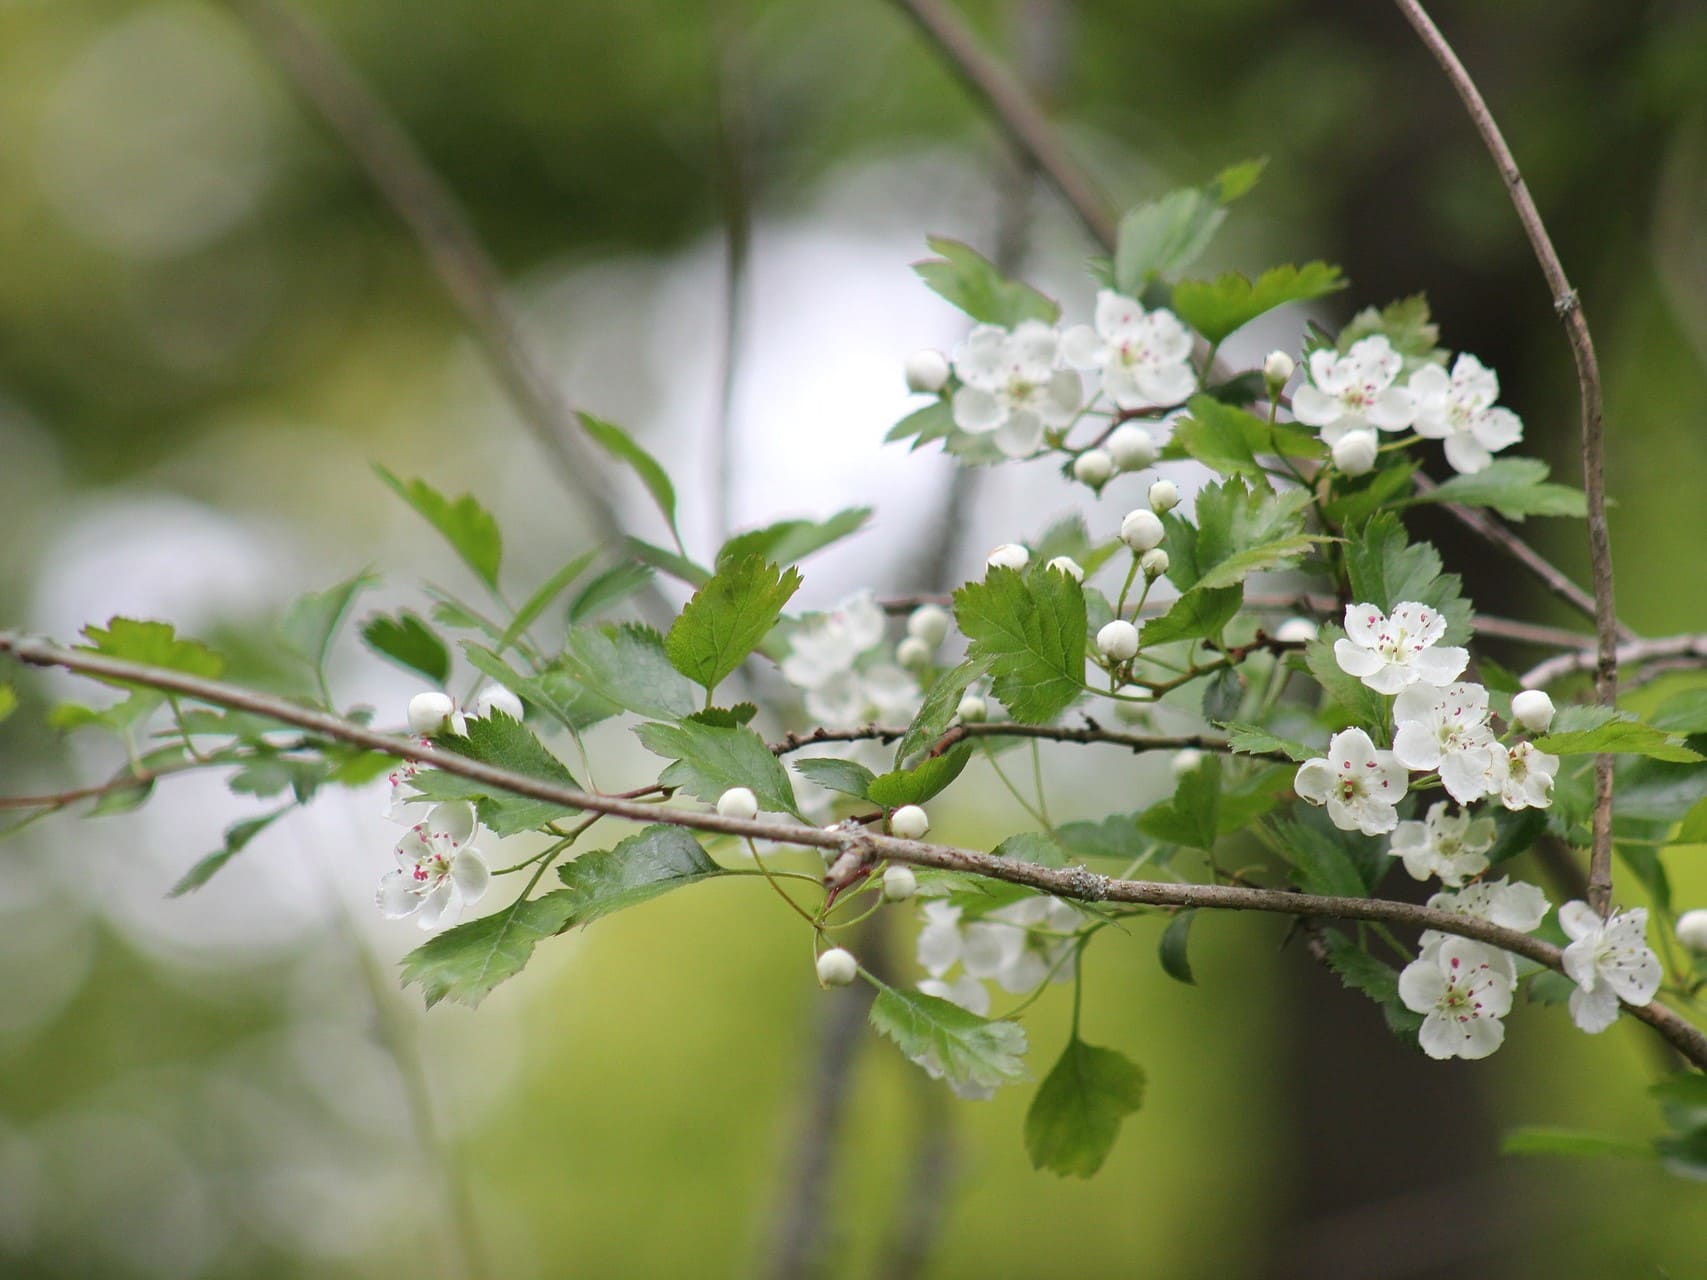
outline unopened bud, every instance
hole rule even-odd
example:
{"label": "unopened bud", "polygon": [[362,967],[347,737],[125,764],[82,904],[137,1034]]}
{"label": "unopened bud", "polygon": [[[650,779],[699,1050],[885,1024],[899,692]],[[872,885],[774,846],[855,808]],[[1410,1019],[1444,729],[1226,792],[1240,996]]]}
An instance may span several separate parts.
{"label": "unopened bud", "polygon": [[1316,640],[1319,634],[1318,624],[1313,620],[1302,617],[1293,617],[1285,620],[1277,628],[1274,634],[1276,640],[1287,643],[1306,643]]}
{"label": "unopened bud", "polygon": [[477,695],[471,715],[477,718],[485,717],[495,710],[514,720],[521,721],[524,717],[523,704],[517,695],[505,686],[493,684],[486,687]]}
{"label": "unopened bud", "polygon": [[1295,370],[1295,362],[1289,354],[1279,349],[1269,353],[1263,364],[1263,375],[1266,383],[1272,388],[1278,389],[1288,381]]}
{"label": "unopened bud", "polygon": [[885,869],[882,884],[882,895],[885,900],[895,902],[904,901],[915,896],[918,888],[917,877],[912,868],[901,864],[892,864]]}
{"label": "unopened bud", "polygon": [[932,660],[932,646],[915,636],[907,636],[901,640],[896,649],[896,660],[901,667],[909,669],[927,666]]}
{"label": "unopened bud", "polygon": [[1683,947],[1698,955],[1707,955],[1707,909],[1696,908],[1679,915],[1676,926],[1676,936]]}
{"label": "unopened bud", "polygon": [[1151,509],[1158,514],[1163,514],[1177,506],[1180,500],[1177,487],[1171,480],[1159,479],[1151,485],[1148,495]]}
{"label": "unopened bud", "polygon": [[988,706],[983,698],[973,693],[968,693],[962,697],[957,709],[957,715],[963,722],[976,723],[986,720],[988,715]]}
{"label": "unopened bud", "polygon": [[936,604],[926,604],[917,608],[909,615],[906,625],[908,635],[915,637],[934,648],[944,640],[949,629],[951,619],[948,611]]}
{"label": "unopened bud", "polygon": [[1332,446],[1332,458],[1335,465],[1348,477],[1356,477],[1366,474],[1374,468],[1379,448],[1377,438],[1373,431],[1358,429],[1348,432]]}
{"label": "unopened bud", "polygon": [[986,560],[987,566],[994,568],[1006,568],[1022,572],[1030,562],[1030,552],[1022,545],[1009,543],[998,546],[989,553]]}
{"label": "unopened bud", "polygon": [[1139,562],[1140,568],[1146,579],[1153,580],[1165,574],[1170,566],[1170,557],[1164,549],[1154,548],[1141,555]]}
{"label": "unopened bud", "polygon": [[816,969],[819,982],[823,987],[845,987],[854,982],[858,974],[858,962],[852,953],[843,948],[836,947],[825,951],[817,958]]}
{"label": "unopened bud", "polygon": [[1146,509],[1137,509],[1128,513],[1121,525],[1120,538],[1133,551],[1141,553],[1159,546],[1165,536],[1165,530],[1160,520],[1154,512]]}
{"label": "unopened bud", "polygon": [[911,392],[937,394],[947,383],[951,371],[948,361],[941,351],[933,349],[922,349],[909,356],[905,365],[906,384]]}
{"label": "unopened bud", "polygon": [[1082,583],[1084,578],[1084,569],[1072,557],[1063,555],[1055,557],[1048,562],[1046,568],[1063,573],[1077,581]]}
{"label": "unopened bud", "polygon": [[929,821],[925,810],[917,805],[905,805],[895,810],[890,819],[890,831],[894,836],[904,839],[919,839],[929,830]]}
{"label": "unopened bud", "polygon": [[716,804],[717,813],[724,817],[750,820],[756,817],[759,811],[757,799],[753,791],[745,787],[734,787],[723,792]]}
{"label": "unopened bud", "polygon": [[1511,702],[1512,718],[1528,731],[1539,734],[1547,732],[1555,713],[1555,706],[1549,695],[1541,690],[1525,690],[1515,695]]}
{"label": "unopened bud", "polygon": [[1103,485],[1112,477],[1116,469],[1114,459],[1110,453],[1100,448],[1091,448],[1078,455],[1073,464],[1072,471],[1074,478],[1094,488]]}
{"label": "unopened bud", "polygon": [[1139,634],[1133,623],[1118,619],[1105,624],[1099,631],[1096,638],[1098,650],[1109,660],[1119,662],[1128,660],[1136,655],[1139,647]]}
{"label": "unopened bud", "polygon": [[1203,752],[1193,748],[1188,748],[1176,752],[1171,760],[1170,767],[1173,777],[1177,780],[1198,767],[1203,759]]}
{"label": "unopened bud", "polygon": [[1145,428],[1136,424],[1126,423],[1118,426],[1111,432],[1104,443],[1104,447],[1117,467],[1124,471],[1140,470],[1153,464],[1158,455],[1158,448],[1153,438]]}
{"label": "unopened bud", "polygon": [[451,697],[439,692],[425,692],[412,697],[407,708],[406,719],[411,732],[418,735],[430,735],[440,732],[453,715],[455,707]]}

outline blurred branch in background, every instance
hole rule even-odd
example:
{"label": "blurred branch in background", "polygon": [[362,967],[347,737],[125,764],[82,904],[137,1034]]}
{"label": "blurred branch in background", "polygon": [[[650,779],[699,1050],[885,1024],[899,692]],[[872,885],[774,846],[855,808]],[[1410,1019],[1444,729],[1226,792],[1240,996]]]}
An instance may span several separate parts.
{"label": "blurred branch in background", "polygon": [[712,432],[715,455],[715,531],[719,544],[728,539],[736,527],[737,426],[733,420],[738,380],[739,347],[743,337],[748,272],[753,236],[753,207],[756,200],[750,87],[751,67],[743,30],[732,12],[734,0],[724,0],[718,14],[714,75],[716,183],[723,211],[724,261],[721,348]]}

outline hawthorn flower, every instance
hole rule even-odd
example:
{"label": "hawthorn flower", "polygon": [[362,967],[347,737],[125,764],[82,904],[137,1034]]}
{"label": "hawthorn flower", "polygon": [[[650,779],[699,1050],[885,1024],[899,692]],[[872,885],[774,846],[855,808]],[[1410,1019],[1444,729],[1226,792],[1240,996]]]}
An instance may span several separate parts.
{"label": "hawthorn flower", "polygon": [[909,636],[919,639],[934,648],[944,642],[953,619],[947,610],[937,604],[924,604],[913,610],[906,621],[906,629]]}
{"label": "hawthorn flower", "polygon": [[411,732],[422,737],[440,732],[448,727],[458,734],[464,732],[461,717],[457,715],[455,703],[447,694],[437,691],[419,693],[410,699],[406,712],[406,719]]}
{"label": "hawthorn flower", "polygon": [[1101,370],[1103,389],[1121,409],[1135,410],[1180,404],[1197,390],[1197,378],[1189,363],[1192,347],[1191,334],[1173,312],[1163,309],[1148,311],[1133,299],[1104,288],[1096,296],[1095,327],[1080,325],[1067,331],[1061,341],[1061,354],[1074,369]]}
{"label": "hawthorn flower", "polygon": [[1394,703],[1395,730],[1393,753],[1407,768],[1420,771],[1438,770],[1443,786],[1458,804],[1467,804],[1490,791],[1490,770],[1494,767],[1492,748],[1496,744],[1489,720],[1488,696],[1485,687],[1462,681],[1438,689],[1426,684],[1413,684],[1401,690]]}
{"label": "hawthorn flower", "polygon": [[1290,378],[1295,369],[1295,362],[1289,353],[1279,349],[1269,352],[1263,363],[1262,371],[1266,383],[1275,388],[1283,387]]}
{"label": "hawthorn flower", "polygon": [[926,812],[921,806],[909,804],[896,809],[890,816],[890,833],[899,838],[916,840],[920,838],[928,831],[930,823]]}
{"label": "hawthorn flower", "polygon": [[958,705],[956,713],[960,720],[970,723],[977,723],[986,720],[988,716],[988,705],[984,698],[973,692],[968,692],[963,696]]}
{"label": "hawthorn flower", "polygon": [[1122,521],[1119,537],[1131,550],[1140,554],[1158,547],[1165,539],[1166,531],[1159,518],[1154,512],[1140,508],[1129,511]]}
{"label": "hawthorn flower", "polygon": [[1054,557],[1047,562],[1046,568],[1052,571],[1063,573],[1077,582],[1083,583],[1085,572],[1083,568],[1073,557],[1064,555]]}
{"label": "hawthorn flower", "polygon": [[1062,900],[1037,894],[991,912],[972,922],[961,924],[961,909],[937,899],[924,904],[925,925],[917,940],[917,960],[933,979],[942,980],[957,963],[966,977],[979,981],[992,980],[1012,994],[1028,993],[1049,977],[1059,982],[1071,976],[1072,966],[1067,962],[1079,922],[1078,910]]}
{"label": "hawthorn flower", "polygon": [[1614,913],[1604,920],[1583,901],[1570,901],[1559,908],[1559,923],[1573,940],[1563,951],[1563,970],[1579,987],[1570,997],[1569,1008],[1574,1022],[1582,1030],[1591,1034],[1602,1032],[1616,1020],[1620,998],[1634,1006],[1646,1005],[1654,996],[1662,981],[1662,970],[1656,955],[1645,943],[1647,909],[1640,908]]}
{"label": "hawthorn flower", "polygon": [[908,900],[917,894],[918,886],[917,877],[912,867],[897,863],[887,866],[882,881],[882,895],[885,901],[896,902]]}
{"label": "hawthorn flower", "polygon": [[1539,750],[1530,742],[1521,742],[1509,749],[1496,741],[1489,746],[1491,760],[1487,790],[1491,793],[1497,792],[1506,809],[1545,808],[1551,805],[1554,778],[1560,763],[1559,757]]}
{"label": "hawthorn flower", "polygon": [[986,565],[991,568],[1006,568],[1019,572],[1024,571],[1030,562],[1030,551],[1022,544],[1004,543],[993,549],[986,558]]}
{"label": "hawthorn flower", "polygon": [[376,895],[377,907],[389,918],[415,917],[420,927],[427,930],[454,923],[462,907],[476,903],[486,892],[491,875],[484,857],[473,845],[479,831],[473,805],[461,801],[434,805],[423,821],[410,828],[394,851],[400,868],[382,876]]}
{"label": "hawthorn flower", "polygon": [[1459,354],[1449,375],[1440,365],[1429,364],[1412,374],[1407,384],[1416,402],[1414,429],[1421,436],[1443,440],[1446,459],[1456,471],[1467,474],[1482,471],[1491,464],[1492,455],[1522,438],[1522,422],[1514,412],[1495,405],[1499,392],[1498,376],[1471,354]]}
{"label": "hawthorn flower", "polygon": [[1171,562],[1168,552],[1157,546],[1145,552],[1139,558],[1139,566],[1147,580],[1152,581],[1168,572]]}
{"label": "hawthorn flower", "polygon": [[1436,875],[1445,885],[1455,888],[1486,870],[1489,864],[1486,854],[1495,841],[1496,828],[1492,819],[1485,817],[1472,818],[1467,811],[1449,815],[1447,802],[1441,801],[1431,806],[1424,821],[1404,821],[1399,823],[1390,840],[1389,855],[1402,858],[1407,874],[1420,881]]}
{"label": "hawthorn flower", "polygon": [[1274,632],[1274,640],[1294,644],[1311,642],[1317,639],[1319,634],[1318,624],[1312,619],[1301,617],[1292,617],[1283,621]]}
{"label": "hawthorn flower", "polygon": [[1178,489],[1172,480],[1158,479],[1149,487],[1148,498],[1151,509],[1159,515],[1171,510],[1179,504],[1180,498]]}
{"label": "hawthorn flower", "polygon": [[1419,1033],[1419,1045],[1433,1059],[1482,1059],[1501,1047],[1505,1033],[1502,1018],[1512,1009],[1513,978],[1489,961],[1486,947],[1452,936],[1431,955],[1420,956],[1401,972],[1398,985],[1400,997],[1408,1009],[1426,1015]]}
{"label": "hawthorn flower", "polygon": [[[1538,927],[1548,911],[1549,903],[1540,889],[1527,883],[1503,877],[1495,881],[1479,881],[1454,892],[1439,892],[1429,899],[1427,906],[1452,914],[1480,919],[1525,934]],[[1510,953],[1494,946],[1459,939],[1483,950],[1489,963],[1515,980],[1515,961]],[[1435,930],[1427,930],[1420,936],[1421,954],[1425,958],[1435,955],[1444,944],[1458,936]]]}
{"label": "hawthorn flower", "polygon": [[874,594],[867,590],[844,600],[831,611],[811,617],[794,630],[789,639],[790,652],[781,665],[782,674],[789,683],[805,689],[817,688],[834,676],[850,670],[858,656],[880,644],[885,634],[885,615]]}
{"label": "hawthorn flower", "polygon": [[757,817],[759,810],[758,801],[753,791],[746,787],[734,787],[725,790],[719,797],[715,806],[716,811],[720,816],[739,819],[751,820]]}
{"label": "hawthorn flower", "polygon": [[1069,426],[1081,405],[1082,387],[1077,373],[1056,368],[1061,338],[1055,329],[1037,320],[1024,321],[1011,331],[992,325],[975,326],[955,355],[954,370],[963,384],[952,399],[954,424],[972,434],[993,433],[997,447],[1008,457],[1028,457],[1042,444],[1045,428]]}
{"label": "hawthorn flower", "polygon": [[1350,431],[1373,428],[1393,432],[1410,426],[1417,412],[1413,392],[1393,385],[1403,367],[1403,359],[1384,335],[1376,335],[1357,341],[1343,357],[1329,347],[1312,352],[1308,362],[1309,381],[1292,393],[1292,408],[1297,421],[1320,429],[1324,441],[1332,448]]}
{"label": "hawthorn flower", "polygon": [[918,989],[925,994],[946,1000],[981,1017],[988,1016],[991,1008],[991,998],[988,988],[976,979],[964,974],[951,983],[939,978],[922,979],[917,985]]}
{"label": "hawthorn flower", "polygon": [[1336,641],[1334,651],[1339,667],[1379,693],[1393,694],[1418,681],[1435,686],[1447,686],[1462,673],[1468,661],[1467,649],[1454,646],[1435,647],[1446,630],[1445,618],[1438,611],[1418,602],[1401,602],[1389,618],[1372,604],[1348,604],[1344,618],[1347,637]]}
{"label": "hawthorn flower", "polygon": [[1378,750],[1362,729],[1348,729],[1332,736],[1327,757],[1308,760],[1300,766],[1293,785],[1298,795],[1312,804],[1326,805],[1331,819],[1341,830],[1358,830],[1370,836],[1392,832],[1399,823],[1395,805],[1407,793],[1408,773],[1391,752]]}
{"label": "hawthorn flower", "polygon": [[1128,661],[1135,656],[1139,647],[1139,633],[1133,624],[1121,619],[1116,619],[1102,626],[1096,637],[1096,647],[1103,657],[1113,662]]}

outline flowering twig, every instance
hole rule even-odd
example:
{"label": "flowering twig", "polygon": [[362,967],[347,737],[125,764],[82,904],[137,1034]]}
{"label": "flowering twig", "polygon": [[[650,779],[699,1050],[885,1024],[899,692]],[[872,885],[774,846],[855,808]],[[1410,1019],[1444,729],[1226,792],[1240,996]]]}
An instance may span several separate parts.
{"label": "flowering twig", "polygon": [[[1617,666],[1644,665],[1664,661],[1673,666],[1685,665],[1672,660],[1689,660],[1686,665],[1707,664],[1707,632],[1632,641],[1618,646],[1613,652]],[[1524,673],[1520,679],[1526,687],[1543,687],[1572,673],[1594,670],[1600,660],[1594,650],[1579,650],[1558,655],[1541,662]]]}
{"label": "flowering twig", "polygon": [[[1156,735],[1107,730],[1088,718],[1082,727],[995,722],[963,723],[951,727],[931,746],[929,754],[938,756],[964,740],[1009,737],[1072,743],[1124,746],[1135,752],[1192,749],[1219,752],[1232,750],[1226,739],[1208,735]],[[774,754],[783,755],[819,744],[874,741],[886,744],[900,740],[907,728],[869,725],[851,729],[816,729],[802,733],[790,733],[769,746]],[[1243,754],[1283,761],[1291,759],[1280,752]]]}
{"label": "flowering twig", "polygon": [[[1593,341],[1578,294],[1571,285],[1513,155],[1476,85],[1448,42],[1416,0],[1394,0],[1399,9],[1447,75],[1505,181],[1511,199],[1550,290],[1555,311],[1565,327],[1572,350],[1580,391],[1581,445],[1597,635],[1596,702],[1611,709],[1616,702],[1618,624],[1615,609],[1609,533],[1605,511],[1601,381]],[[1611,907],[1613,756],[1601,753],[1595,760],[1595,801],[1588,901],[1604,918]]]}
{"label": "flowering twig", "polygon": [[[176,671],[68,649],[12,632],[0,632],[0,651],[35,666],[60,668],[100,678],[142,685],[289,724],[310,733],[418,763],[514,794],[593,814],[825,850],[839,854],[830,876],[845,863],[895,862],[989,877],[1068,899],[1166,907],[1235,910],[1392,923],[1448,933],[1483,942],[1561,971],[1561,950],[1548,942],[1480,919],[1393,900],[1303,894],[1287,890],[1108,878],[1082,866],[1046,867],[968,849],[841,828],[828,829],[792,822],[726,817],[712,810],[674,808],[590,792],[492,766],[412,739],[395,737],[278,697]],[[1653,1003],[1624,1010],[1657,1030],[1697,1067],[1707,1071],[1707,1035],[1666,1006]]]}

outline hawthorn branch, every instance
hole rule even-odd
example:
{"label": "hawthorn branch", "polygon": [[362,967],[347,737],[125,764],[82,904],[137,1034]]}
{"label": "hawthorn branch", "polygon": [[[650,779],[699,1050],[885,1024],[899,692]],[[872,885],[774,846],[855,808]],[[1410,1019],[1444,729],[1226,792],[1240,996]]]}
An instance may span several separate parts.
{"label": "hawthorn branch", "polygon": [[[1609,532],[1605,509],[1601,378],[1591,334],[1577,291],[1572,287],[1537,207],[1513,155],[1478,88],[1447,40],[1416,0],[1395,0],[1396,5],[1446,74],[1500,172],[1552,296],[1554,308],[1568,335],[1579,385],[1582,460],[1587,511],[1597,645],[1595,680],[1597,704],[1610,709],[1616,705],[1617,647],[1621,635],[1616,615]],[[1610,911],[1612,887],[1613,756],[1601,753],[1595,761],[1595,799],[1588,902],[1604,916]]]}
{"label": "hawthorn branch", "polygon": [[[1707,664],[1707,632],[1638,640],[1619,645],[1613,652],[1617,666],[1642,666],[1664,664],[1672,670],[1682,666]],[[1594,671],[1600,662],[1596,650],[1578,650],[1557,655],[1538,664],[1525,672],[1521,678],[1525,687],[1543,687],[1576,672]]]}
{"label": "hawthorn branch", "polygon": [[[323,737],[421,764],[517,795],[593,814],[829,851],[840,855],[837,862],[865,865],[885,860],[988,877],[1069,899],[1161,907],[1252,911],[1293,916],[1377,921],[1444,932],[1484,942],[1562,972],[1561,950],[1549,942],[1482,920],[1395,900],[1317,895],[1244,886],[1141,881],[1111,878],[1082,866],[1046,867],[963,848],[894,837],[842,826],[830,829],[792,822],[726,817],[715,812],[669,807],[583,790],[489,765],[412,739],[396,737],[272,695],[163,668],[72,650],[13,632],[0,632],[0,651],[34,667],[59,668],[104,680],[147,686],[217,706],[249,712]],[[1696,1067],[1707,1072],[1707,1034],[1667,1007],[1654,1002],[1622,1008],[1654,1028]]]}
{"label": "hawthorn branch", "polygon": [[[1123,746],[1134,752],[1192,749],[1224,753],[1233,751],[1228,740],[1208,735],[1157,735],[1108,730],[1087,717],[1083,727],[1074,727],[1003,722],[960,723],[946,730],[931,747],[929,754],[938,756],[961,742],[971,739],[1009,737],[1093,745]],[[802,733],[790,733],[769,746],[773,753],[780,756],[821,744],[875,741],[887,745],[902,738],[907,728],[869,725],[850,729],[816,729]],[[1286,762],[1291,759],[1282,752],[1252,752],[1240,754]]]}

